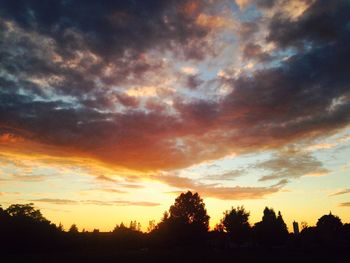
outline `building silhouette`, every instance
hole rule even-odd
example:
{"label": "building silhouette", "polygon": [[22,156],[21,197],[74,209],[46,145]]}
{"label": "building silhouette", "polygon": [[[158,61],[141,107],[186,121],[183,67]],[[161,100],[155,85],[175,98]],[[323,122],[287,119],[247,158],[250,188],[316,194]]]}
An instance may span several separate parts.
{"label": "building silhouette", "polygon": [[293,231],[295,235],[299,235],[300,231],[299,233],[299,227],[298,223],[299,222],[293,221]]}

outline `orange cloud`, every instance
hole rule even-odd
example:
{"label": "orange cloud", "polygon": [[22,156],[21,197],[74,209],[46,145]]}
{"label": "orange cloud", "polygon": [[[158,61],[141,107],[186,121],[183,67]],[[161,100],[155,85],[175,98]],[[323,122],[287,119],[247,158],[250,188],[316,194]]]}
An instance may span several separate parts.
{"label": "orange cloud", "polygon": [[187,15],[191,16],[195,14],[197,11],[198,13],[199,7],[200,9],[199,1],[197,0],[193,1],[190,1],[184,4],[180,9],[181,10]]}
{"label": "orange cloud", "polygon": [[162,174],[158,175],[154,175],[149,178],[159,181],[171,186],[178,188],[182,190],[187,190],[189,189],[198,192],[205,197],[211,197],[223,200],[237,200],[256,199],[260,199],[272,194],[279,192],[287,184],[288,180],[282,180],[277,183],[270,186],[262,187],[244,187],[240,186],[228,187],[221,186],[217,184],[203,184],[192,179],[184,177],[180,177],[175,175],[167,175]]}
{"label": "orange cloud", "polygon": [[206,27],[213,29],[222,28],[232,29],[236,29],[238,25],[234,20],[220,16],[218,16],[208,15],[203,13],[198,16],[196,22],[198,25]]}

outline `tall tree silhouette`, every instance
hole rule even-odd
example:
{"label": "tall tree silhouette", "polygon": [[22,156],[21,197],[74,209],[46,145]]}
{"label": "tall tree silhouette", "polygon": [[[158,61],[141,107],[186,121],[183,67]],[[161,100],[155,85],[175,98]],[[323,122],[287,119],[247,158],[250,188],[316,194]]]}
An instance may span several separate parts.
{"label": "tall tree silhouette", "polygon": [[205,205],[199,194],[190,192],[182,193],[175,199],[175,203],[169,208],[169,213],[165,212],[161,221],[157,226],[155,230],[156,239],[163,243],[182,245],[195,245],[203,242],[209,226],[209,217],[205,208]]}
{"label": "tall tree silhouette", "polygon": [[200,197],[198,193],[191,194],[193,193],[189,190],[187,193],[183,193],[178,197],[176,199],[174,205],[171,206],[169,210],[170,214],[170,218],[177,219],[186,224],[195,224],[201,227],[205,230],[207,230],[209,225],[209,217],[205,208],[205,205],[203,201]]}
{"label": "tall tree silhouette", "polygon": [[228,210],[224,212],[224,216],[222,220],[222,224],[224,229],[229,235],[230,239],[234,242],[238,244],[241,244],[249,240],[250,230],[251,230],[250,225],[248,221],[249,219],[250,213],[245,210],[243,206],[239,206],[241,207],[233,208],[232,206],[231,210]]}

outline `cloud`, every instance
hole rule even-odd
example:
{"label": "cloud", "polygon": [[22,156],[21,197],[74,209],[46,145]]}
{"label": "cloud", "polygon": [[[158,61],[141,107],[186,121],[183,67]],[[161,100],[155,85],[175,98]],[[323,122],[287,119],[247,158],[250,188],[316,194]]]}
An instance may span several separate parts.
{"label": "cloud", "polygon": [[96,180],[111,182],[117,182],[117,180],[111,178],[104,175],[98,175],[100,176],[96,176]]}
{"label": "cloud", "polygon": [[136,206],[150,206],[150,207],[154,206],[158,206],[161,204],[159,203],[154,202],[138,201],[116,201],[114,202],[118,205]]}
{"label": "cloud", "polygon": [[81,203],[86,204],[92,205],[107,206],[156,206],[161,205],[158,203],[141,201],[124,201],[120,200],[114,201],[110,201],[92,200],[83,200],[85,201],[81,201]]}
{"label": "cloud", "polygon": [[114,193],[126,193],[126,192],[121,190],[109,188],[102,188],[98,189],[94,189],[92,190],[97,190],[105,192]]}
{"label": "cloud", "polygon": [[238,177],[243,176],[243,175],[245,171],[243,170],[231,170],[233,171],[228,171],[220,174],[216,174],[210,175],[204,177],[205,179],[214,180],[234,180]]}
{"label": "cloud", "polygon": [[38,199],[28,200],[34,202],[39,202],[55,204],[60,205],[73,205],[82,204],[89,205],[110,206],[156,206],[161,205],[158,203],[142,201],[128,201],[118,200],[112,201],[92,200],[80,200],[80,201],[65,199],[58,199],[44,198],[40,198],[42,199]]}
{"label": "cloud", "polygon": [[39,202],[55,204],[60,205],[74,205],[79,203],[78,201],[66,199],[60,199],[44,198],[40,198],[42,199],[38,199],[28,200],[34,202]]}
{"label": "cloud", "polygon": [[[2,38],[0,52],[2,72],[0,78],[0,146],[3,151],[13,151],[31,154],[45,154],[49,156],[83,157],[113,166],[150,173],[181,168],[230,155],[273,149],[277,150],[287,145],[333,134],[348,126],[350,117],[349,60],[350,55],[349,18],[349,1],[319,1],[309,2],[293,16],[277,11],[261,20],[253,18],[240,24],[236,32],[245,49],[234,48],[238,59],[244,52],[258,63],[252,68],[212,79],[217,73],[189,77],[184,86],[177,65],[192,65],[194,60],[210,70],[214,65],[233,67],[240,63],[226,53],[225,46],[234,45],[218,32],[220,27],[213,27],[228,20],[217,19],[218,14],[213,1],[155,1],[150,4],[144,1],[105,4],[57,1],[51,7],[31,0],[20,6],[13,1],[4,1],[0,9]],[[259,59],[267,44],[274,45],[269,60]],[[318,164],[308,155],[301,158],[317,172],[327,172],[315,168]],[[264,1],[264,7],[282,8],[270,1]],[[297,171],[295,167],[291,172],[295,178],[308,171]],[[280,178],[288,178],[285,173],[272,174]],[[201,14],[205,19],[206,23],[197,23]],[[223,53],[211,52],[215,45]],[[219,92],[222,87],[228,87],[223,95]],[[216,91],[209,96],[208,89]],[[289,159],[288,165],[293,165],[293,160]],[[265,8],[256,12],[268,12]],[[256,43],[251,41],[260,38]]]}
{"label": "cloud", "polygon": [[216,198],[224,200],[238,200],[261,199],[267,196],[281,191],[281,190],[287,183],[286,179],[281,181],[274,185],[269,186],[265,187],[243,187],[239,186],[231,187],[209,187],[203,186],[198,189],[198,192],[204,196]]}
{"label": "cloud", "polygon": [[185,66],[180,69],[183,73],[184,73],[188,75],[193,75],[197,74],[198,70],[196,67]]}
{"label": "cloud", "polygon": [[[117,180],[107,176],[103,175],[99,175],[95,177],[97,179],[95,180],[113,183],[113,185],[123,188],[128,188],[132,189],[143,188],[144,186],[137,184],[124,182],[120,180]],[[104,188],[100,190],[103,190],[113,192],[113,191],[116,192],[124,193],[124,191],[107,188]],[[125,177],[127,177],[126,175]]]}
{"label": "cloud", "polygon": [[310,153],[301,152],[297,150],[293,149],[288,150],[282,151],[275,154],[275,156],[268,160],[259,163],[255,165],[255,168],[266,170],[271,172],[271,174],[262,176],[258,181],[264,181],[277,179],[290,178],[298,178],[304,176],[316,176],[328,174],[329,170],[324,168],[322,163],[313,157],[312,157]]}
{"label": "cloud", "polygon": [[[344,8],[348,8],[348,1],[341,0],[336,2],[332,1],[314,1],[310,6],[304,1],[297,1],[296,6],[290,5],[290,9],[296,11],[299,16],[299,19],[295,20],[288,17],[283,17],[277,14],[275,15],[270,24],[270,32],[268,39],[277,43],[281,46],[284,47],[291,45],[297,46],[304,43],[301,42],[308,42],[314,44],[328,43],[331,41],[345,37],[346,31],[347,31],[346,26],[340,24],[349,18],[349,14],[341,10]],[[310,3],[313,1],[307,1]]]}
{"label": "cloud", "polygon": [[248,59],[253,59],[263,61],[271,60],[272,59],[271,55],[267,52],[263,51],[261,45],[248,42],[244,47],[243,52],[243,56]]}
{"label": "cloud", "polygon": [[252,2],[254,1],[251,0],[237,0],[235,1],[237,5],[238,5],[240,9],[244,9],[245,8]]}
{"label": "cloud", "polygon": [[313,151],[317,150],[330,149],[335,147],[338,145],[335,143],[318,143],[320,144],[309,145],[311,146],[307,147],[307,150]]}
{"label": "cloud", "polygon": [[[136,51],[140,52],[154,45],[167,45],[171,41],[176,41],[185,44],[188,38],[204,36],[206,32],[205,28],[198,26],[195,22],[196,16],[203,8],[200,1],[155,1],[151,4],[141,1],[103,4],[96,2],[75,1],[68,3],[64,1],[58,1],[53,4],[40,4],[35,1],[27,1],[22,5],[8,1],[4,1],[1,8],[2,17],[14,21],[20,26],[28,31],[35,30],[50,37],[61,46],[60,55],[70,55],[75,48],[82,48],[86,44],[88,49],[102,56],[118,55],[122,54],[127,50],[131,52]],[[195,3],[195,7],[190,13],[187,7]],[[26,11],[31,9],[31,15]],[[94,17],[89,16],[93,11]]]}
{"label": "cloud", "polygon": [[281,191],[284,186],[289,182],[284,179],[273,185],[264,187],[249,187],[235,186],[231,187],[221,186],[218,184],[205,184],[201,183],[189,178],[184,177],[180,177],[176,175],[157,175],[152,177],[153,180],[157,180],[164,183],[177,188],[184,190],[190,190],[195,191],[201,194],[202,196],[215,198],[223,200],[239,200],[260,199],[277,192]]}
{"label": "cloud", "polygon": [[344,190],[336,192],[330,195],[331,196],[336,196],[350,193],[350,189],[344,189]]}
{"label": "cloud", "polygon": [[344,207],[350,207],[350,202],[343,202],[345,203],[340,203],[339,206]]}
{"label": "cloud", "polygon": [[25,182],[40,182],[44,181],[48,179],[48,176],[42,175],[25,175],[13,174],[11,178],[12,179],[7,179],[10,180]]}

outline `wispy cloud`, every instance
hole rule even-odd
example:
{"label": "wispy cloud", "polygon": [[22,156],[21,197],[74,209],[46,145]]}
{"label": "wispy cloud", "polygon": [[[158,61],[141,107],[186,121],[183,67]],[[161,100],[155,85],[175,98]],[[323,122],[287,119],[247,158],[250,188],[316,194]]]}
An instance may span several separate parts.
{"label": "wispy cloud", "polygon": [[94,190],[102,191],[104,192],[115,193],[119,194],[120,193],[126,193],[125,191],[117,189],[107,188],[100,188],[96,189],[91,189]]}
{"label": "wispy cloud", "polygon": [[339,206],[344,207],[350,207],[350,202],[343,202],[345,203],[340,203]]}
{"label": "wispy cloud", "polygon": [[274,185],[269,186],[265,187],[243,187],[239,186],[231,187],[208,187],[203,185],[196,190],[202,194],[203,196],[216,198],[224,200],[242,200],[257,199],[261,199],[266,197],[270,195],[281,191],[284,186],[286,185],[287,181],[281,181]]}
{"label": "wispy cloud", "polygon": [[107,206],[147,206],[157,206],[161,204],[159,203],[142,201],[126,201],[122,200],[110,201],[92,200],[85,200],[81,203],[88,204],[98,205]]}
{"label": "wispy cloud", "polygon": [[55,204],[60,205],[72,205],[79,204],[79,202],[74,200],[64,199],[47,198],[39,198],[41,199],[36,199],[28,200],[34,202],[39,202]]}
{"label": "wispy cloud", "polygon": [[223,180],[230,181],[235,180],[235,179],[244,175],[244,170],[231,170],[233,171],[229,171],[221,173],[208,175],[204,177],[204,179],[213,180],[219,180],[219,181]]}
{"label": "wispy cloud", "polygon": [[143,201],[134,201],[116,200],[112,201],[98,200],[77,200],[63,199],[45,198],[42,198],[38,199],[33,199],[28,201],[35,202],[40,202],[53,204],[60,205],[89,205],[110,206],[156,206],[160,205],[159,203]]}
{"label": "wispy cloud", "polygon": [[104,181],[113,182],[118,182],[118,181],[114,179],[104,175],[98,175],[100,176],[96,176],[96,180]]}
{"label": "wispy cloud", "polygon": [[262,176],[258,181],[264,181],[277,179],[290,178],[298,178],[304,176],[317,176],[329,174],[329,170],[324,167],[323,164],[310,154],[310,153],[299,150],[292,147],[292,148],[283,150],[276,153],[274,155],[271,159],[258,163],[253,167],[260,169],[266,170],[271,172],[271,174]]}
{"label": "wispy cloud", "polygon": [[335,196],[342,195],[350,193],[350,188],[346,189],[345,189],[334,193],[329,196]]}
{"label": "wispy cloud", "polygon": [[269,186],[263,187],[248,187],[236,186],[230,187],[222,186],[218,184],[205,184],[201,183],[189,178],[182,177],[175,175],[158,175],[153,177],[153,179],[183,190],[192,190],[198,192],[202,195],[206,197],[211,197],[224,200],[233,200],[256,199],[260,199],[277,192],[281,191],[282,189],[288,182],[286,179],[284,179],[275,184]]}

